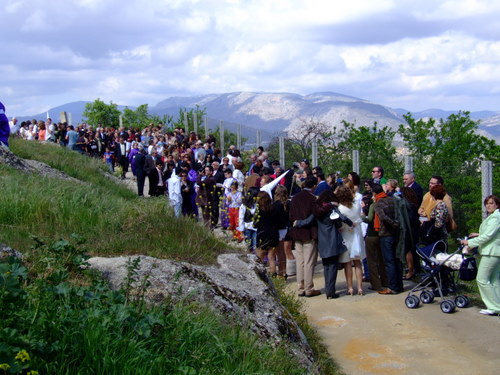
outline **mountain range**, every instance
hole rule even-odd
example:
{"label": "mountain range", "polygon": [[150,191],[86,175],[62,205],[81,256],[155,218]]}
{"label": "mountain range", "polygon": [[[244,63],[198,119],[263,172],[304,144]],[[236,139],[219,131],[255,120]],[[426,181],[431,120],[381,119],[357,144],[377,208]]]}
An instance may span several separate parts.
{"label": "mountain range", "polygon": [[[381,126],[388,126],[394,129],[405,122],[403,115],[410,112],[415,119],[428,118],[443,119],[458,111],[446,111],[438,109],[430,109],[419,112],[413,112],[402,108],[394,109],[362,99],[333,92],[323,92],[304,95],[289,93],[242,92],[211,94],[189,97],[170,97],[149,108],[149,113],[161,115],[167,114],[177,118],[180,108],[192,109],[198,106],[202,109],[206,109],[208,120],[208,127],[214,129],[222,119],[225,129],[236,131],[237,124],[241,124],[242,134],[252,144],[255,140],[256,129],[261,130],[261,140],[268,140],[274,136],[299,123],[301,119],[307,120],[312,118],[338,127],[343,120],[361,126],[371,126],[375,121]],[[471,118],[479,121],[479,133],[500,142],[500,111],[479,111],[470,113]],[[81,101],[66,104],[53,108],[48,111],[53,118],[58,120],[60,112],[65,111],[70,113],[74,124],[81,122],[84,109],[86,102]],[[18,116],[18,120],[46,118],[46,113],[29,116]],[[121,110],[126,107],[121,105],[117,108]]]}

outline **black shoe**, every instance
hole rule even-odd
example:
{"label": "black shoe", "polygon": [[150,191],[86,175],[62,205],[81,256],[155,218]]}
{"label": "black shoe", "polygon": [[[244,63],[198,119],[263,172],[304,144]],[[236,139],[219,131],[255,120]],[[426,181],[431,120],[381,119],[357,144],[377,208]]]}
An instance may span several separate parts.
{"label": "black shoe", "polygon": [[334,295],[329,295],[328,294],[327,299],[335,299],[339,298],[340,295],[336,293],[332,294]]}

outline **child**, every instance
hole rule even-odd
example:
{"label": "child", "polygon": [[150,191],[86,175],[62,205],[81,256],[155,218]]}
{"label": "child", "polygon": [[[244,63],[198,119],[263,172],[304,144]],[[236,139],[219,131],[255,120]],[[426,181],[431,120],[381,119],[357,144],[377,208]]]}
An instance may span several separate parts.
{"label": "child", "polygon": [[243,236],[241,232],[237,229],[238,225],[239,217],[239,208],[242,203],[242,193],[238,189],[238,181],[233,181],[230,186],[230,191],[228,195],[226,195],[226,201],[228,205],[229,209],[229,228],[233,234],[233,238],[239,242],[243,242]]}
{"label": "child", "polygon": [[235,180],[232,176],[232,169],[226,168],[224,172],[225,179],[222,185],[224,191],[222,197],[221,213],[220,214],[221,225],[223,229],[227,229],[229,226],[229,208],[228,203],[226,198],[230,193],[231,189],[231,185]]}
{"label": "child", "polygon": [[245,239],[247,243],[249,253],[254,253],[256,249],[257,245],[257,230],[254,224],[254,216],[257,208],[256,203],[257,194],[259,193],[259,188],[255,187],[251,187],[248,191],[240,208],[239,213],[239,225],[238,230],[244,233]]}
{"label": "child", "polygon": [[104,162],[109,166],[111,173],[114,173],[114,152],[112,151],[111,150],[109,146],[105,148],[107,149],[103,155]]}

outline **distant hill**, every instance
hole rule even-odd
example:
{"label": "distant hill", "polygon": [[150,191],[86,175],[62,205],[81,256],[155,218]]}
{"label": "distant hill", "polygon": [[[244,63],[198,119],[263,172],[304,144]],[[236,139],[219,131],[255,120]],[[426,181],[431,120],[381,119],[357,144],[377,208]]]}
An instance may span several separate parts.
{"label": "distant hill", "polygon": [[[403,115],[410,112],[415,119],[431,117],[437,119],[446,118],[451,114],[459,111],[448,111],[437,109],[430,109],[419,112],[412,112],[402,108],[394,109],[373,103],[367,100],[332,92],[323,92],[304,95],[289,93],[241,92],[233,93],[211,94],[189,97],[174,97],[168,98],[149,108],[150,113],[161,115],[167,114],[177,118],[180,108],[194,109],[198,105],[201,109],[205,108],[208,116],[208,127],[212,129],[216,128],[222,120],[226,129],[234,132],[238,123],[242,128],[242,135],[249,139],[249,143],[254,143],[256,130],[260,128],[262,140],[267,141],[290,126],[300,123],[300,119],[308,119],[313,118],[338,127],[343,120],[361,126],[371,126],[375,121],[381,126],[388,126],[394,129],[405,122]],[[500,111],[479,111],[470,113],[473,120],[480,120],[480,133],[495,140],[500,143]],[[82,115],[86,102],[81,101],[66,104],[49,110],[50,116],[55,120],[59,120],[59,112],[64,111],[71,113],[74,125],[82,121]],[[31,116],[17,117],[21,120],[35,118],[46,118],[46,113]],[[126,107],[121,105],[117,107],[121,110]]]}

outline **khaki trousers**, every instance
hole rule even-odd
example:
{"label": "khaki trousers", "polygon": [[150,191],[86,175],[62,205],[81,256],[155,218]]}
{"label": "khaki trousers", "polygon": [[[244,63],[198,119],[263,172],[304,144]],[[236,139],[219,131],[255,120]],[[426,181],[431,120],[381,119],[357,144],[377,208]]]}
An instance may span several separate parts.
{"label": "khaki trousers", "polygon": [[295,241],[295,253],[297,272],[298,293],[300,294],[304,292],[307,294],[314,289],[313,277],[318,255],[317,245],[315,240],[311,240],[309,241]]}

